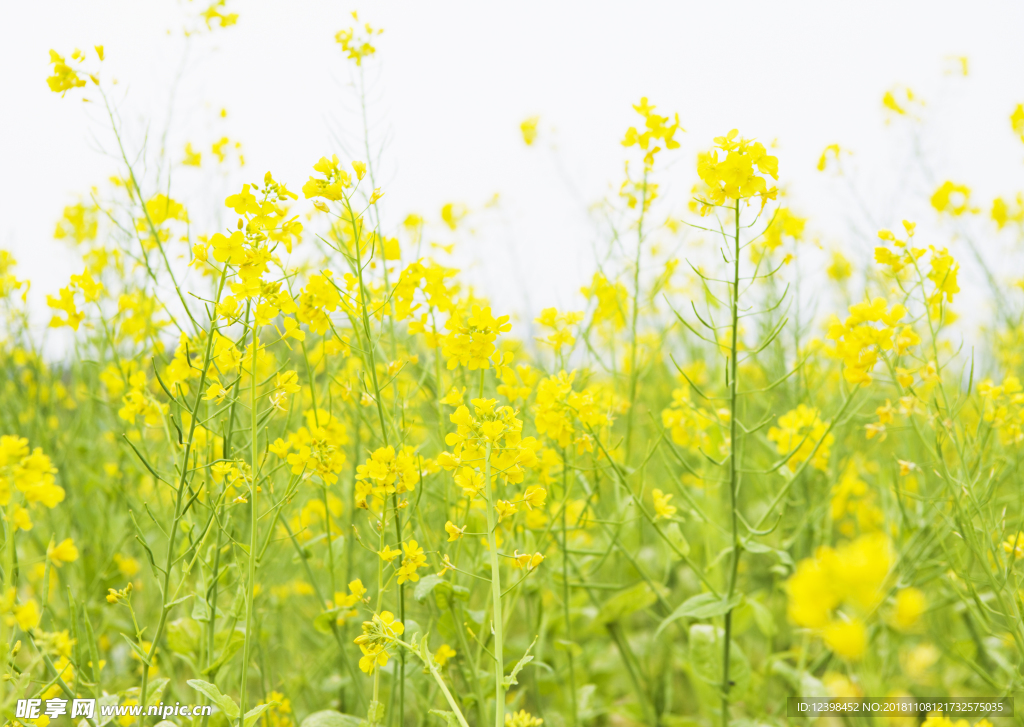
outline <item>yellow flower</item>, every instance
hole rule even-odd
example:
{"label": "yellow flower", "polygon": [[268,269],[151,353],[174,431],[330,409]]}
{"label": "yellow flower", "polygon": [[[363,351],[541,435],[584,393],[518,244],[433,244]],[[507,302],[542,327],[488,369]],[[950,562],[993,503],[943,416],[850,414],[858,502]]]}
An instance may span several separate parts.
{"label": "yellow flower", "polygon": [[516,550],[513,556],[513,565],[518,569],[525,569],[531,571],[540,565],[544,558],[542,554],[538,552],[531,555],[529,553],[521,554]]}
{"label": "yellow flower", "polygon": [[495,509],[498,514],[498,522],[501,522],[504,518],[509,517],[517,512],[517,508],[516,505],[506,500],[499,500],[495,505]]}
{"label": "yellow flower", "polygon": [[28,601],[13,608],[13,616],[14,620],[22,630],[27,631],[39,625],[41,616],[37,602],[33,599],[29,599]]}
{"label": "yellow flower", "polygon": [[460,391],[457,387],[453,386],[445,396],[439,399],[440,403],[450,406],[457,407],[462,405],[465,392],[465,387]]}
{"label": "yellow flower", "polygon": [[182,162],[183,165],[188,166],[201,167],[201,152],[195,150],[190,142],[186,144],[184,152],[184,158]]}
{"label": "yellow flower", "polygon": [[367,590],[362,583],[360,579],[355,579],[348,584],[348,587],[352,595],[353,595],[360,599],[366,594]]}
{"label": "yellow flower", "polygon": [[527,488],[523,497],[523,501],[527,506],[529,510],[535,507],[539,508],[543,507],[546,499],[547,492],[544,488],[534,485]]}
{"label": "yellow flower", "polygon": [[426,557],[424,551],[415,540],[411,540],[402,545],[405,555],[400,568],[398,581],[399,585],[408,581],[415,582],[419,580],[419,576],[415,570],[426,565]]}
{"label": "yellow flower", "polygon": [[779,454],[784,455],[792,454],[788,461],[789,468],[794,469],[813,455],[811,463],[815,468],[823,471],[827,469],[831,446],[835,437],[828,430],[828,426],[821,420],[817,409],[801,404],[797,408],[779,417],[778,426],[770,428],[767,436],[768,440],[775,443]]}
{"label": "yellow flower", "polygon": [[894,560],[891,543],[882,532],[873,532],[834,548],[822,545],[812,557],[801,560],[785,585],[788,597],[788,615],[791,621],[800,626],[817,629],[823,628],[830,621],[832,611],[842,603],[847,603],[864,613],[869,613],[884,595],[883,587]]}
{"label": "yellow flower", "polygon": [[369,645],[360,644],[360,648],[363,654],[359,662],[359,666],[360,670],[371,675],[375,668],[384,666],[388,663],[389,656],[382,646],[373,644]]}
{"label": "yellow flower", "polygon": [[970,190],[966,185],[956,184],[948,180],[941,184],[932,196],[930,200],[933,207],[937,212],[956,216],[975,211],[969,207]]}
{"label": "yellow flower", "polygon": [[[714,138],[715,146],[711,151],[702,153],[698,156],[697,173],[709,188],[705,199],[700,199],[701,206],[700,213],[705,216],[716,206],[726,205],[726,200],[761,198],[762,206],[770,199],[776,199],[777,187],[768,188],[764,174],[778,180],[778,157],[769,155],[761,143],[738,137],[738,131],[734,129],[724,136]],[[720,159],[719,152],[725,153],[724,158]]]}
{"label": "yellow flower", "polygon": [[448,535],[448,542],[454,542],[463,536],[465,529],[465,525],[461,528],[457,527],[449,520],[445,525],[445,529]]}
{"label": "yellow flower", "polygon": [[385,635],[394,636],[401,636],[404,632],[404,625],[401,621],[397,621],[393,613],[389,611],[383,611],[379,616]]}
{"label": "yellow flower", "polygon": [[896,628],[905,631],[910,629],[917,623],[927,606],[927,600],[923,592],[913,587],[900,590],[897,594],[895,608],[893,615],[893,623]]}
{"label": "yellow flower", "polygon": [[[373,36],[381,34],[384,30],[372,28],[368,23],[361,27],[352,27],[336,32],[335,40],[350,60],[354,61],[357,66],[361,66],[363,59],[375,55],[376,49],[370,42]],[[353,19],[358,20],[357,13],[352,12]],[[365,29],[365,35],[362,34]]]}
{"label": "yellow flower", "polygon": [[[840,603],[840,597],[831,586],[831,579],[828,565],[823,557],[803,559],[798,564],[794,573],[786,582],[785,587],[788,597],[787,603],[788,607],[787,612],[790,620],[797,625],[812,628],[820,628],[828,622],[831,611]],[[831,553],[830,549],[819,554],[824,555]]]}
{"label": "yellow flower", "polygon": [[533,116],[524,120],[520,125],[520,129],[524,141],[528,146],[533,144],[537,136],[537,128],[539,121],[539,116]]}
{"label": "yellow flower", "polygon": [[457,652],[446,644],[441,644],[434,654],[434,658],[438,665],[443,667],[448,660],[456,656]]}
{"label": "yellow flower", "polygon": [[677,508],[669,503],[673,496],[672,494],[665,494],[659,489],[654,489],[652,493],[654,503],[655,515],[655,519],[670,519],[676,514]]}
{"label": "yellow flower", "polygon": [[533,716],[524,710],[517,711],[519,712],[505,714],[505,727],[538,727],[543,724],[544,720]]}
{"label": "yellow flower", "polygon": [[13,524],[16,530],[17,529],[28,531],[34,527],[28,510],[19,505],[14,507],[13,520]]}
{"label": "yellow flower", "polygon": [[1002,545],[1003,549],[1006,553],[1012,553],[1015,559],[1019,559],[1024,558],[1024,532],[1017,533],[1019,534],[1008,536]]}
{"label": "yellow flower", "polygon": [[468,213],[466,206],[459,203],[447,203],[442,207],[441,214],[442,219],[451,230],[455,230],[458,224]]}
{"label": "yellow flower", "polygon": [[[78,75],[78,72],[69,66],[63,57],[51,49],[49,52],[50,56],[50,62],[53,66],[53,75],[46,79],[48,86],[52,92],[64,94],[70,89],[86,86],[86,81]],[[71,58],[81,60],[83,56],[77,49]]]}
{"label": "yellow flower", "polygon": [[673,125],[668,124],[669,118],[653,113],[656,106],[649,104],[647,97],[643,97],[638,105],[633,106],[634,110],[644,118],[643,131],[638,131],[637,127],[629,127],[622,142],[623,146],[628,147],[636,145],[641,149],[648,152],[644,159],[645,167],[649,169],[653,164],[654,155],[663,147],[657,146],[658,142],[663,143],[666,149],[677,149],[680,143],[673,138],[677,131],[686,131],[680,127],[679,115],[675,113]]}
{"label": "yellow flower", "polygon": [[79,552],[72,539],[69,538],[64,540],[56,546],[52,545],[47,549],[47,556],[53,565],[57,567],[62,567],[65,563],[77,560],[79,556]]}
{"label": "yellow flower", "polygon": [[482,474],[468,467],[462,467],[454,478],[455,484],[461,487],[464,493],[470,496],[479,495],[484,485],[484,478]]}
{"label": "yellow flower", "polygon": [[867,645],[865,625],[858,619],[843,621],[835,621],[827,625],[823,631],[823,638],[827,646],[840,657],[852,661],[856,661],[863,657]]}
{"label": "yellow flower", "polygon": [[386,562],[391,562],[401,555],[401,551],[391,549],[389,545],[386,545],[382,551],[378,551],[378,555]]}

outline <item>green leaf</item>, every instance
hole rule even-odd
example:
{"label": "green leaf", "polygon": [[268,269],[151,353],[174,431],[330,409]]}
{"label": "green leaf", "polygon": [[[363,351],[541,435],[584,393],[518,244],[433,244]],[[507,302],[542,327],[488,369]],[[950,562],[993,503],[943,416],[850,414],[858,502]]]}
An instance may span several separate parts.
{"label": "green leaf", "polygon": [[204,598],[196,594],[191,616],[195,621],[207,622],[211,620],[211,615],[209,605],[205,598]]}
{"label": "green leaf", "polygon": [[724,597],[709,593],[702,593],[688,599],[678,607],[667,617],[663,621],[655,633],[655,637],[666,627],[680,618],[702,619],[711,618],[724,614],[736,607],[742,600],[742,594],[734,594],[733,598],[727,601]]}
{"label": "green leaf", "polygon": [[771,668],[771,672],[786,679],[793,691],[800,695],[815,698],[827,698],[828,690],[820,680],[805,671],[801,671],[782,661],[773,661]]}
{"label": "green leaf", "polygon": [[538,637],[537,636],[526,650],[509,675],[503,679],[505,689],[518,684],[517,679],[518,673],[530,662],[535,658],[529,653],[535,644]]}
{"label": "green leaf", "polygon": [[[690,665],[696,677],[701,681],[713,687],[716,697],[722,681],[722,660],[724,633],[722,629],[709,624],[693,624],[689,631],[689,645]],[[750,686],[751,672],[749,661],[738,645],[733,641],[730,645],[730,679],[732,686],[730,692],[737,700]]]}
{"label": "green leaf", "polygon": [[418,582],[414,592],[414,597],[418,603],[423,603],[431,592],[434,594],[435,602],[439,609],[445,610],[449,607],[450,601],[453,594],[453,588],[450,583],[435,575],[429,575],[424,577]]}
{"label": "green leaf", "polygon": [[109,710],[109,714],[105,714],[104,707],[112,707],[119,704],[119,694],[110,694],[99,697],[98,702],[98,706],[96,710],[97,720],[97,727],[103,727],[114,719],[115,713],[113,709]]}
{"label": "green leaf", "polygon": [[417,602],[423,603],[426,598],[437,584],[443,581],[438,575],[427,575],[420,579],[414,590],[414,597]]}
{"label": "green leaf", "polygon": [[193,679],[187,681],[187,684],[207,697],[231,720],[237,719],[240,713],[239,708],[232,698],[222,693],[216,685],[202,680]]}
{"label": "green leaf", "polygon": [[[748,598],[745,602],[752,608],[754,619],[759,631],[767,638],[771,638],[777,631],[773,616],[770,610],[765,605],[754,599]],[[801,691],[801,695],[805,694]]]}
{"label": "green leaf", "polygon": [[244,630],[237,628],[228,633],[226,641],[218,658],[205,669],[201,672],[205,675],[214,674],[226,663],[227,663],[242,646],[245,638]]}
{"label": "green leaf", "polygon": [[342,609],[338,608],[333,608],[322,612],[316,616],[313,622],[314,627],[319,633],[329,634],[333,631],[332,626],[336,621]]}
{"label": "green leaf", "polygon": [[363,720],[357,717],[332,710],[323,710],[309,714],[301,723],[299,727],[358,727]]}
{"label": "green leaf", "polygon": [[651,605],[657,600],[657,596],[646,582],[641,582],[611,598],[603,604],[595,619],[595,624],[604,625],[619,620]]}
{"label": "green leaf", "polygon": [[122,635],[138,658],[147,666],[153,666],[146,651],[139,645],[125,634]]}
{"label": "green leaf", "polygon": [[439,717],[445,721],[447,727],[461,727],[456,716],[453,712],[431,709],[428,713]]}
{"label": "green leaf", "polygon": [[596,718],[607,711],[604,707],[599,704],[599,699],[597,693],[597,685],[593,684],[585,684],[577,690],[577,710],[580,721]]}
{"label": "green leaf", "polygon": [[198,651],[201,629],[198,622],[190,618],[180,618],[169,623],[167,627],[167,636],[168,646],[173,653],[188,655]]}
{"label": "green leaf", "polygon": [[376,700],[374,700],[369,703],[367,720],[372,724],[375,724],[383,718],[385,710],[383,703]]}
{"label": "green leaf", "polygon": [[256,721],[262,713],[274,705],[279,703],[274,701],[258,705],[245,713],[243,720],[243,727],[251,727]]}
{"label": "green leaf", "polygon": [[193,597],[193,594],[188,594],[184,596],[166,604],[165,608],[169,609],[174,606],[179,604]]}

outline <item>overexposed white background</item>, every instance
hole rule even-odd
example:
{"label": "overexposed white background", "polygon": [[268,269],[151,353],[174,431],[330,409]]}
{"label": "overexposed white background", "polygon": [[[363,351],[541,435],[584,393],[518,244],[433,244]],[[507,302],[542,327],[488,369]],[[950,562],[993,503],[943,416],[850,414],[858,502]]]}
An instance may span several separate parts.
{"label": "overexposed white background", "polygon": [[[316,159],[360,138],[351,68],[332,39],[358,9],[361,20],[386,29],[366,70],[375,143],[382,142],[385,225],[394,226],[411,211],[436,219],[444,202],[461,202],[476,210],[496,192],[502,205],[456,255],[501,311],[579,306],[578,287],[590,278],[594,247],[603,243],[586,206],[618,188],[626,152],[618,142],[637,118],[630,106],[646,95],[663,113],[678,112],[686,132],[662,187],[682,211],[694,180],[695,153],[731,127],[777,145],[781,181],[795,210],[810,217],[809,228],[825,247],[840,247],[854,260],[868,260],[875,226],[893,227],[906,217],[920,220],[926,231],[936,218],[926,205],[934,181],[948,178],[971,185],[981,206],[1024,187],[1024,146],[1012,136],[1008,115],[1024,97],[1024,5],[1018,2],[628,2],[339,2],[231,0],[225,10],[240,13],[237,26],[184,40],[180,28],[202,9],[202,0],[51,0],[6,6],[1,24],[0,245],[14,252],[37,297],[56,290],[80,267],[76,254],[52,235],[62,208],[117,171],[102,109],[79,99],[90,87],[61,98],[47,89],[48,51],[106,45],[105,77],[119,79],[117,101],[131,144],[157,143],[169,120],[168,154],[179,159],[185,140],[205,150],[222,134],[243,143],[247,166],[212,190],[200,172],[185,170],[173,178],[172,196],[195,208],[218,206],[225,192],[270,170],[294,189],[301,187]],[[913,152],[908,124],[886,124],[881,95],[896,84],[907,84],[926,100],[927,130],[920,143],[935,177],[907,172]],[[833,142],[853,150],[849,169],[873,215],[866,221],[843,184],[815,169],[822,148]],[[540,115],[539,141],[528,149],[519,132],[520,121]],[[957,77],[953,55],[969,57],[970,76]]]}

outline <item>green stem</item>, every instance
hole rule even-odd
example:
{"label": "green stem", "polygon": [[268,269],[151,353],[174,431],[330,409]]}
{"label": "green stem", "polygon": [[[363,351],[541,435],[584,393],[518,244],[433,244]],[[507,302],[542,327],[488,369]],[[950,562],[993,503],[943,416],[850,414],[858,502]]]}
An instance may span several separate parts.
{"label": "green stem", "polygon": [[244,727],[244,717],[246,710],[247,684],[247,676],[252,640],[256,559],[258,544],[258,501],[257,497],[258,481],[258,450],[257,446],[258,430],[257,407],[257,373],[258,329],[254,328],[252,332],[252,349],[250,378],[251,436],[251,480],[250,493],[251,527],[248,560],[247,582],[246,621],[242,658],[242,671],[240,691],[240,704],[239,727]]}
{"label": "green stem", "polygon": [[561,510],[563,565],[563,596],[566,640],[570,642],[567,650],[569,671],[569,686],[572,709],[571,718],[571,725],[577,725],[577,708],[574,661],[572,648],[571,615],[570,601],[569,566],[569,553],[567,541],[567,518],[569,490],[568,469],[566,458],[566,448],[562,447],[563,481],[563,495],[564,501]]}
{"label": "green stem", "polygon": [[[638,347],[637,334],[637,329],[640,301],[640,274],[643,237],[643,225],[647,204],[647,179],[648,173],[645,167],[641,198],[641,210],[637,225],[637,249],[634,268],[633,290],[633,306],[631,318],[631,340],[629,381],[630,393],[629,401],[635,403],[638,383],[637,360]],[[630,406],[627,414],[624,457],[625,462],[629,463],[634,427],[634,414],[635,406]]]}
{"label": "green stem", "polygon": [[484,470],[485,485],[488,496],[487,516],[488,534],[488,541],[490,553],[494,638],[495,644],[495,727],[504,727],[504,699],[505,691],[503,683],[504,676],[503,655],[503,622],[501,606],[501,591],[499,558],[496,541],[495,500],[495,485],[491,480],[491,470],[490,461],[492,445],[489,441],[486,446]]}
{"label": "green stem", "polygon": [[[163,571],[162,602],[160,615],[147,657],[152,661],[165,627],[171,606],[168,598],[175,548],[176,538],[183,512],[184,495],[190,471],[188,465],[198,421],[198,413],[203,401],[203,393],[212,357],[213,345],[213,337],[216,320],[215,305],[210,318],[210,329],[207,338],[203,364],[191,413],[191,419],[181,463],[181,470],[175,495],[175,508],[173,521],[168,531],[168,541],[166,557]],[[150,668],[145,663],[140,688],[140,705],[145,710],[149,683]],[[219,303],[226,278],[226,266],[220,279],[215,303]]]}
{"label": "green stem", "polygon": [[[740,555],[740,544],[738,530],[737,503],[738,475],[737,457],[738,449],[737,405],[738,397],[737,375],[738,371],[738,305],[740,274],[740,220],[739,199],[735,204],[733,293],[731,297],[731,328],[729,393],[730,401],[730,431],[729,486],[731,517],[732,555],[731,569],[725,603],[730,603],[735,591]],[[730,664],[730,649],[732,625],[732,607],[726,613],[724,619],[724,633],[722,683],[722,727],[727,727],[729,722]]]}

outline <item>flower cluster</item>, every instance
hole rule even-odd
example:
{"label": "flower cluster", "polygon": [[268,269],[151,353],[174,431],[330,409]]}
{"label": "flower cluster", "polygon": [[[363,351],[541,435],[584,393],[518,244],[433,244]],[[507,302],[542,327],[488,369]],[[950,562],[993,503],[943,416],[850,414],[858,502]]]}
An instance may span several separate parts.
{"label": "flower cluster", "polygon": [[147,375],[145,371],[137,371],[129,376],[128,381],[129,389],[122,399],[123,405],[118,413],[120,418],[132,424],[141,416],[147,426],[155,427],[160,425],[163,421],[163,416],[168,412],[168,405],[158,401],[150,392],[147,382]]}
{"label": "flower cluster", "polygon": [[446,435],[446,444],[454,449],[451,453],[443,452],[438,458],[438,464],[450,471],[458,469],[455,480],[468,496],[480,495],[485,484],[482,474],[473,468],[481,467],[486,457],[486,448],[490,445],[492,478],[500,477],[507,483],[521,483],[525,476],[525,470],[536,466],[540,443],[533,437],[522,438],[523,422],[517,418],[517,412],[510,406],[498,407],[495,399],[471,399],[472,410],[461,404],[449,418],[458,428]]}
{"label": "flower cluster", "polygon": [[919,270],[923,269],[922,258],[930,253],[928,271],[924,276],[931,284],[931,289],[925,291],[925,301],[933,310],[933,315],[938,319],[939,309],[943,301],[952,303],[954,295],[960,291],[958,283],[959,264],[949,253],[946,248],[938,249],[933,245],[926,248],[913,247],[910,243],[915,233],[916,223],[904,220],[903,224],[907,234],[907,240],[898,239],[890,230],[882,230],[877,234],[881,240],[891,243],[895,250],[880,246],[875,249],[875,262],[887,266],[895,276],[908,267]]}
{"label": "flower cluster", "polygon": [[609,281],[604,274],[598,272],[593,275],[591,285],[581,289],[581,293],[589,300],[593,300],[595,306],[592,316],[592,320],[595,325],[607,324],[614,331],[622,329],[625,325],[629,294],[626,288],[622,283]]}
{"label": "flower cluster", "polygon": [[[699,200],[701,216],[708,214],[716,206],[722,206],[728,200],[750,200],[754,197],[760,197],[762,206],[777,197],[777,187],[768,187],[764,174],[778,180],[778,158],[767,154],[764,146],[759,142],[738,137],[738,131],[733,129],[726,136],[714,138],[715,147],[711,151],[701,153],[698,158],[697,173],[708,188],[705,198]],[[724,154],[724,159],[719,157],[720,152]]]}
{"label": "flower cluster", "polygon": [[379,614],[373,614],[371,621],[364,621],[362,625],[362,633],[353,640],[359,647],[363,655],[359,662],[360,669],[370,675],[376,668],[385,666],[389,659],[388,647],[394,644],[395,640],[405,632],[405,626],[389,611],[384,611]]}
{"label": "flower cluster", "polygon": [[587,430],[610,426],[613,420],[610,402],[604,400],[597,389],[590,387],[581,392],[573,389],[576,372],[563,371],[541,380],[536,389],[534,422],[539,434],[546,436],[563,449],[573,442],[579,451],[593,451],[593,442],[585,431],[575,437],[574,418],[578,420]]}
{"label": "flower cluster", "polygon": [[102,283],[95,280],[88,268],[79,275],[72,275],[69,285],[61,289],[58,297],[47,295],[48,306],[59,312],[64,313],[64,318],[54,314],[49,323],[50,327],[57,328],[65,326],[77,331],[85,317],[84,313],[78,309],[76,301],[76,294],[80,294],[86,303],[96,303],[104,291],[104,287]]}
{"label": "flower cluster", "polygon": [[[50,62],[53,66],[53,75],[46,79],[48,86],[52,92],[63,95],[69,90],[86,86],[86,80],[79,75],[81,71],[71,67],[61,55],[51,48],[49,52]],[[71,59],[80,64],[85,60],[86,56],[81,50],[75,49],[71,55]],[[95,46],[95,50],[101,62],[104,58],[104,51],[103,46]],[[94,75],[90,75],[91,80],[98,85],[98,78]]]}
{"label": "flower cluster", "polygon": [[969,212],[973,213],[978,210],[970,207],[970,190],[967,186],[947,180],[940,185],[933,194],[930,200],[932,207],[941,214],[947,214],[953,216],[959,216]]}
{"label": "flower cluster", "polygon": [[[810,558],[800,561],[794,573],[785,584],[788,597],[788,617],[796,625],[812,629],[820,634],[829,648],[841,657],[856,660],[863,656],[867,642],[865,625],[862,617],[870,614],[884,596],[883,586],[895,561],[891,545],[887,537],[880,533],[871,533],[835,547],[823,546]],[[835,612],[839,607],[846,607],[851,613]]]}
{"label": "flower cluster", "polygon": [[559,314],[557,309],[552,307],[542,310],[540,316],[534,321],[544,328],[553,331],[543,339],[538,339],[552,347],[557,354],[563,346],[572,346],[576,340],[568,327],[578,324],[583,318],[583,313],[570,311]]}
{"label": "flower cluster", "polygon": [[661,412],[662,424],[669,432],[673,442],[677,445],[695,451],[707,446],[709,441],[708,430],[714,422],[712,414],[693,403],[688,386],[674,389],[672,393],[672,403]]}
{"label": "flower cluster", "polygon": [[414,490],[419,480],[423,465],[413,446],[405,446],[397,450],[391,445],[374,450],[365,463],[357,466],[355,501],[358,508],[368,508],[373,504],[381,505],[391,495],[400,495]]}
{"label": "flower cluster", "polygon": [[884,522],[884,515],[867,483],[859,477],[858,461],[851,459],[843,470],[837,482],[832,486],[831,495],[830,511],[833,522],[837,524],[840,533],[852,538],[857,528],[862,534],[879,530]]}
{"label": "flower cluster", "polygon": [[779,454],[788,455],[792,453],[788,460],[789,465],[794,468],[810,458],[812,466],[821,471],[827,470],[831,446],[834,442],[834,437],[829,431],[829,427],[821,420],[819,410],[801,403],[794,409],[779,417],[777,425],[769,429],[767,439],[776,444]]}
{"label": "flower cluster", "polygon": [[497,366],[502,366],[511,362],[511,352],[500,353],[496,349],[495,342],[499,334],[510,331],[509,316],[494,317],[489,306],[472,304],[469,311],[459,307],[454,309],[444,328],[450,332],[441,339],[442,352],[446,359],[448,369],[454,369],[461,365],[471,370],[486,369],[491,367],[492,362]]}
{"label": "flower cluster", "polygon": [[[30,451],[27,438],[3,434],[0,438],[0,506],[7,507],[11,502],[14,491],[22,493],[26,505],[41,504],[51,510],[64,500],[65,490],[55,483],[55,476],[57,472],[48,456],[38,447]],[[19,529],[28,530],[32,528],[32,523],[26,508],[19,504],[13,510],[14,523]]]}
{"label": "flower cluster", "polygon": [[[370,42],[373,36],[382,34],[383,29],[375,29],[367,23],[361,28],[352,27],[336,32],[335,41],[350,60],[354,61],[357,66],[362,66],[362,60],[375,54],[376,49]],[[352,12],[352,19],[358,22],[358,16],[357,12]],[[365,31],[365,35],[361,34],[360,30]]]}
{"label": "flower cluster", "polygon": [[870,374],[878,360],[880,351],[894,351],[898,355],[903,355],[910,347],[920,343],[920,338],[909,325],[896,326],[908,312],[902,304],[888,305],[885,298],[878,297],[850,306],[848,318],[842,322],[834,315],[829,324],[827,338],[835,344],[830,353],[844,362],[843,375],[850,384],[866,384],[872,381]]}
{"label": "flower cluster", "polygon": [[1007,375],[1001,384],[997,385],[990,379],[986,379],[978,385],[978,392],[983,402],[982,419],[998,432],[1001,441],[1005,444],[1019,444],[1024,441],[1024,387],[1017,376]]}
{"label": "flower cluster", "polygon": [[653,165],[654,155],[662,149],[659,143],[664,144],[665,149],[675,149],[679,147],[679,142],[674,139],[675,132],[681,130],[678,113],[674,117],[674,123],[668,124],[669,118],[654,113],[655,106],[648,103],[647,97],[643,97],[638,105],[633,106],[634,110],[644,119],[644,126],[640,131],[635,127],[629,127],[622,142],[622,146],[629,147],[635,145],[647,152],[644,159],[645,166],[648,170]]}

